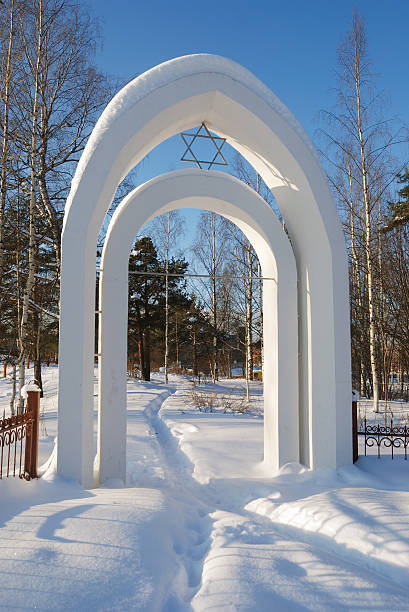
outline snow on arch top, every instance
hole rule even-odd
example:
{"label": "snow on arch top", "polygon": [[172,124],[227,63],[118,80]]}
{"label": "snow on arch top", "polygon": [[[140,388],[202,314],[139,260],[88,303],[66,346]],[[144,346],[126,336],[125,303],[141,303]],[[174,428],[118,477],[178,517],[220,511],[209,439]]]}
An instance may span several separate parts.
{"label": "snow on arch top", "polygon": [[293,114],[266,85],[248,70],[237,63],[222,56],[210,54],[192,54],[169,60],[153,67],[131,81],[120,90],[109,103],[98,120],[82,154],[72,183],[77,183],[88,160],[105,134],[119,117],[130,109],[139,101],[152,92],[170,83],[186,77],[204,73],[213,73],[227,76],[243,85],[264,100],[298,135],[307,146],[318,161],[318,155],[306,132]]}

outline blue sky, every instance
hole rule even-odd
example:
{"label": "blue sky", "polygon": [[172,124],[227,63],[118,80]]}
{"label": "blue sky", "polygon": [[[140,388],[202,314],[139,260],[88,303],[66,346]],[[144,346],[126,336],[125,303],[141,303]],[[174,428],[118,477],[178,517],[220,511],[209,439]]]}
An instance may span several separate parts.
{"label": "blue sky", "polygon": [[104,42],[102,51],[98,53],[97,60],[101,68],[127,81],[162,61],[188,53],[206,52],[224,55],[242,64],[267,84],[294,113],[311,135],[314,128],[313,119],[320,107],[328,105],[331,97],[329,91],[334,85],[334,73],[337,47],[351,19],[353,8],[357,6],[367,21],[369,48],[381,86],[390,90],[394,109],[409,122],[408,77],[409,40],[408,36],[409,4],[406,0],[336,1],[326,0],[256,1],[208,0],[203,2],[152,0],[91,0],[90,5],[101,22]]}
{"label": "blue sky", "polygon": [[[97,54],[97,63],[100,68],[126,82],[159,63],[184,54],[203,52],[215,53],[231,58],[246,67],[270,87],[295,115],[313,140],[319,109],[331,107],[334,101],[335,72],[337,48],[351,20],[353,8],[357,8],[366,19],[369,49],[379,89],[386,89],[391,95],[391,113],[399,115],[405,123],[409,124],[409,85],[408,74],[409,40],[408,36],[409,4],[406,0],[341,0],[292,0],[287,2],[230,0],[180,1],[150,0],[90,0],[89,4],[102,25],[103,47]],[[184,166],[179,160],[183,152],[182,142],[174,139],[149,155],[138,174],[138,181],[143,181],[161,172]]]}

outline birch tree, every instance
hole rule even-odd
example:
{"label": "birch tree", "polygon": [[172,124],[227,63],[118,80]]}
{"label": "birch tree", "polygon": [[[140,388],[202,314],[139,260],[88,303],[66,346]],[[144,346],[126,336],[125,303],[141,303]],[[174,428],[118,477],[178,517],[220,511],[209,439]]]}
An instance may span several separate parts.
{"label": "birch tree", "polygon": [[150,224],[149,231],[155,243],[160,258],[164,261],[165,267],[165,327],[164,338],[165,342],[164,357],[164,371],[165,383],[168,384],[169,356],[169,336],[170,314],[171,306],[169,302],[169,262],[172,255],[176,256],[180,255],[178,244],[183,234],[184,229],[183,225],[183,221],[178,211],[174,210],[158,217]]}
{"label": "birch tree", "polygon": [[228,234],[224,218],[212,212],[205,211],[201,215],[197,232],[197,238],[192,250],[199,265],[198,270],[208,275],[208,279],[202,279],[197,285],[200,298],[209,311],[211,316],[212,329],[211,372],[213,382],[217,381],[219,376],[219,338],[221,330],[219,319],[220,310],[219,297],[223,269],[228,263]]}
{"label": "birch tree", "polygon": [[[328,128],[320,130],[328,147],[323,153],[330,165],[329,177],[340,206],[347,219],[347,234],[352,260],[352,285],[358,297],[358,310],[361,309],[360,333],[367,331],[368,341],[369,365],[374,411],[379,412],[379,374],[380,366],[378,354],[380,350],[379,323],[382,312],[381,288],[382,244],[379,238],[383,215],[390,188],[395,179],[396,169],[391,152],[393,146],[401,141],[402,134],[394,119],[385,115],[386,103],[385,96],[376,90],[368,51],[365,25],[360,15],[354,12],[351,25],[338,51],[338,72],[337,105],[334,111],[324,111]],[[361,388],[365,383],[363,346],[356,348],[360,352]],[[367,322],[363,321],[367,314]]]}
{"label": "birch tree", "polygon": [[[28,257],[28,273],[23,292],[21,317],[19,329],[19,413],[23,408],[23,398],[21,394],[21,390],[24,383],[24,364],[27,351],[27,323],[29,308],[35,277],[35,249],[36,245],[35,232],[36,190],[37,156],[37,130],[39,107],[40,85],[40,66],[42,53],[44,34],[43,11],[42,0],[39,0],[38,12],[35,18],[35,42],[34,49],[30,46],[24,46],[27,65],[32,76],[33,89],[32,96],[32,105],[30,110],[31,124],[30,136],[31,144],[29,155],[30,178],[29,185],[29,234]],[[25,13],[20,20],[20,36],[24,39],[28,38],[24,28],[25,18]]]}
{"label": "birch tree", "polygon": [[4,250],[4,217],[6,202],[6,195],[7,187],[6,180],[9,163],[10,139],[9,126],[10,104],[10,94],[14,64],[13,48],[15,35],[15,5],[14,0],[10,0],[9,4],[1,6],[0,11],[0,17],[5,25],[2,34],[1,47],[7,51],[2,57],[1,66],[1,76],[2,80],[1,99],[3,107],[2,118],[1,166],[0,179],[0,290],[2,285]]}
{"label": "birch tree", "polygon": [[238,292],[244,303],[245,348],[246,378],[246,389],[247,401],[251,400],[250,399],[249,381],[253,379],[253,332],[255,313],[255,307],[256,295],[255,286],[256,282],[254,278],[257,274],[258,262],[257,256],[249,240],[239,231],[237,227],[232,227],[234,245],[235,265],[236,273],[242,278],[242,282]]}
{"label": "birch tree", "polygon": [[[233,172],[236,176],[250,187],[263,198],[276,214],[282,224],[284,230],[285,228],[284,221],[275,199],[272,193],[260,176],[247,162],[241,155],[237,153],[234,159],[233,168]],[[263,286],[261,266],[257,258],[257,269],[254,274],[258,276],[255,308],[258,308],[258,327],[257,331],[260,341],[260,349],[262,369],[264,369],[264,348],[263,344],[264,340],[263,333]]]}
{"label": "birch tree", "polygon": [[[16,248],[17,309],[19,313],[18,334],[19,390],[24,385],[24,361],[30,347],[39,355],[43,321],[36,304],[36,298],[40,293],[34,291],[37,269],[36,255],[44,244],[51,246],[56,254],[53,262],[49,257],[46,264],[54,271],[53,300],[58,289],[62,217],[64,204],[75,165],[101,108],[106,104],[112,93],[106,78],[95,70],[92,61],[98,40],[98,29],[84,6],[73,0],[36,0],[20,2],[4,0],[0,7],[2,18],[0,61],[2,77],[0,118],[2,127],[0,147],[1,162],[0,181],[0,287],[4,273],[6,231],[12,235],[16,231],[14,209],[20,209],[18,231],[27,241],[27,258]],[[28,336],[28,326],[35,321],[35,342]],[[20,397],[19,410],[23,406]]]}
{"label": "birch tree", "polygon": [[[38,196],[36,202],[37,214],[47,223],[51,240],[55,250],[57,269],[59,269],[62,216],[63,208],[73,171],[99,113],[111,96],[112,91],[105,77],[96,71],[92,63],[99,35],[98,30],[90,16],[80,4],[71,0],[35,0],[29,13],[24,13],[21,18],[21,45],[26,61],[21,68],[25,71],[21,75],[25,90],[20,97],[19,120],[29,134],[27,120],[32,114],[33,83],[37,89],[36,150],[36,177]],[[42,24],[41,41],[41,51],[37,66],[32,61],[34,37],[40,23]],[[22,153],[27,148],[27,140],[22,137],[19,142]]]}

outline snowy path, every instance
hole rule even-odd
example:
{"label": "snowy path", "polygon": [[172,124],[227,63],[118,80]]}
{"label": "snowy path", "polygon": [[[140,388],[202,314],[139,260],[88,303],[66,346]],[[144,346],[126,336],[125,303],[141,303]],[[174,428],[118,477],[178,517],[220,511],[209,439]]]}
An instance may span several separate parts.
{"label": "snowy path", "polygon": [[[152,383],[136,390],[134,385],[130,384],[128,406],[128,486],[124,488],[103,487],[89,491],[55,477],[26,483],[15,480],[1,481],[0,540],[0,575],[8,578],[0,583],[0,609],[85,610],[143,610],[147,612],[191,609],[190,602],[200,586],[203,560],[208,547],[211,521],[207,517],[208,511],[184,486],[184,460],[167,429],[156,415],[169,392],[163,385]],[[45,417],[47,436],[42,439],[43,445],[50,451],[50,432],[56,424],[52,421],[54,392],[48,398],[50,411]],[[171,466],[166,463],[167,454],[173,460],[175,450],[179,461]]]}
{"label": "snowy path", "polygon": [[[215,428],[215,421],[224,415],[190,413],[181,409],[180,397],[184,392],[181,388],[166,400],[160,412],[161,418],[178,441],[179,446],[190,460],[188,467],[194,480],[185,478],[183,487],[208,507],[212,526],[208,551],[204,559],[200,587],[190,603],[194,611],[219,610],[386,610],[409,610],[409,532],[406,507],[409,502],[409,493],[403,492],[395,508],[389,492],[369,491],[365,488],[345,489],[345,485],[354,483],[358,469],[350,467],[339,481],[329,472],[320,475],[300,474],[291,466],[274,482],[260,477],[262,470],[257,462],[262,446],[262,428],[260,422],[242,415],[229,418],[229,427]],[[386,519],[396,513],[400,518],[400,529],[387,531]],[[271,513],[276,506],[289,516],[280,520]],[[372,503],[372,514],[365,515],[365,509]],[[239,426],[243,427],[243,435],[236,437]],[[325,527],[311,525],[313,518]],[[296,498],[286,504],[284,498]],[[175,460],[170,457],[168,462],[174,466]],[[366,547],[365,554],[360,551],[364,543]],[[221,448],[221,436],[225,443]]]}
{"label": "snowy path", "polygon": [[[409,610],[409,485],[402,489],[402,476],[409,481],[407,465],[398,466],[393,477],[376,464],[379,474],[370,473],[375,464],[368,458],[361,468],[352,467],[339,471],[312,474],[290,465],[275,479],[265,478],[259,462],[262,450],[262,419],[250,414],[230,415],[197,412],[186,405],[187,382],[174,378],[168,389],[159,381],[128,384],[128,432],[127,449],[128,481],[125,488],[114,488],[115,483],[89,491],[55,477],[27,483],[10,480],[0,482],[0,609],[83,610],[139,610],[149,612],[304,610]],[[45,415],[48,436],[42,438],[42,454],[49,452],[55,427],[56,378],[50,376]]]}
{"label": "snowy path", "polygon": [[[304,486],[310,493],[312,486],[322,494],[317,507],[322,519],[339,518],[334,521],[340,535],[331,540],[331,527],[322,530],[324,535],[317,536],[318,529],[305,529],[307,521],[302,521],[295,527],[284,519],[280,522],[266,511],[276,505],[290,513],[293,519],[300,514],[299,509],[274,501],[277,492],[271,490],[271,481],[256,477],[262,439],[261,421],[242,415],[229,418],[229,426],[219,427],[224,415],[190,413],[183,408],[184,386],[179,383],[175,393],[164,402],[158,416],[158,404],[151,404],[145,414],[157,443],[170,497],[184,518],[185,536],[176,549],[187,577],[182,579],[178,597],[173,600],[178,611],[185,607],[196,611],[213,610],[259,610],[278,609],[345,610],[372,609],[409,610],[408,542],[403,542],[406,534],[398,533],[394,539],[377,525],[378,535],[370,533],[375,521],[366,529],[367,558],[358,550],[362,540],[356,532],[369,518],[365,516],[355,523],[355,530],[348,523],[348,512],[340,513],[336,507],[346,495],[333,493],[334,502],[332,507],[327,498],[328,486],[307,482]],[[361,514],[370,501],[368,493],[358,489],[351,492],[347,502],[354,507],[361,501]],[[381,515],[393,514],[393,507],[385,505],[387,493],[377,499]],[[387,540],[390,547],[379,556],[370,554],[375,547],[377,538],[380,544]],[[391,555],[402,554],[398,568],[394,567]],[[408,493],[402,493],[401,512],[409,498]],[[298,474],[289,473],[287,480],[296,482]],[[302,494],[302,511],[309,504]],[[301,493],[299,483],[292,492]],[[331,520],[322,520],[326,526]]]}
{"label": "snowy path", "polygon": [[[56,478],[51,480],[26,483],[11,480],[2,482],[1,527],[1,545],[0,574],[7,577],[0,586],[0,608],[4,610],[36,608],[46,610],[106,610],[119,609],[162,610],[172,590],[172,586],[180,567],[174,548],[184,530],[178,519],[178,508],[174,507],[170,498],[155,485],[161,477],[160,468],[154,446],[159,444],[147,436],[145,465],[150,469],[145,485],[120,489],[104,488],[87,491]],[[139,398],[139,412],[131,428],[135,443],[138,436],[146,438],[147,421],[143,417],[144,408],[156,402],[158,407],[166,394],[162,386]],[[20,503],[17,495],[25,493]],[[149,480],[154,486],[149,487]]]}

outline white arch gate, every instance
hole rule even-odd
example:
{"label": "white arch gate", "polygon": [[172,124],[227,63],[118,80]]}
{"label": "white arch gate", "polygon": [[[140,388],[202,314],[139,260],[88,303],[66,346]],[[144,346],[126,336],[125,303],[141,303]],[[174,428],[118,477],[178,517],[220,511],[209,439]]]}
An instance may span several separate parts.
{"label": "white arch gate", "polygon": [[119,182],[150,150],[174,134],[204,122],[245,156],[272,190],[285,219],[296,261],[298,286],[299,393],[301,461],[313,469],[320,467],[334,467],[351,462],[350,371],[348,285],[346,249],[335,206],[324,175],[309,140],[293,116],[265,86],[249,72],[229,60],[212,55],[194,55],[171,60],[138,77],[117,94],[99,119],[78,165],[67,204],[62,238],[58,473],[89,486],[93,484],[92,405],[94,320],[95,254],[98,234]]}
{"label": "white arch gate", "polygon": [[100,379],[99,396],[99,429],[98,462],[101,482],[111,478],[125,478],[126,398],[127,318],[128,296],[128,263],[130,250],[136,234],[150,218],[176,208],[197,208],[211,210],[228,218],[241,228],[251,241],[259,257],[264,276],[276,280],[263,282],[264,318],[264,370],[267,374],[264,383],[264,466],[272,472],[287,462],[299,460],[298,359],[296,269],[294,256],[289,241],[278,220],[264,200],[253,190],[240,181],[224,173],[200,170],[185,170],[163,175],[137,188],[126,197],[115,212],[109,226],[102,255],[100,282],[100,304],[101,310],[99,348]]}

